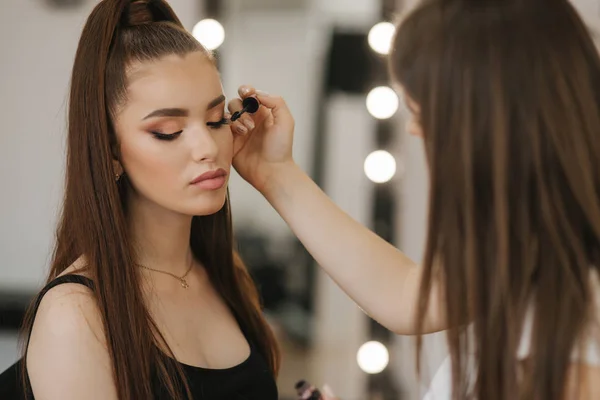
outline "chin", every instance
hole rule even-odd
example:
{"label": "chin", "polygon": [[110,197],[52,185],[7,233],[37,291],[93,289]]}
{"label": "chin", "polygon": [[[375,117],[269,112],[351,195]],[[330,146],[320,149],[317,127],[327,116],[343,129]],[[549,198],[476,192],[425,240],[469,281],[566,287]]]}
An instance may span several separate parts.
{"label": "chin", "polygon": [[217,199],[209,201],[204,200],[195,205],[190,209],[188,214],[194,216],[205,216],[214,214],[221,210],[225,204],[226,198],[224,195],[223,198],[217,200]]}

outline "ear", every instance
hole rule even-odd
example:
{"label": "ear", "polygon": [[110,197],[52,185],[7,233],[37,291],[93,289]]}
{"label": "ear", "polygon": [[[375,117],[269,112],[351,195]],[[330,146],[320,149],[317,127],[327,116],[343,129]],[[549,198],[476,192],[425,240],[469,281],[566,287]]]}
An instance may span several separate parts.
{"label": "ear", "polygon": [[119,179],[124,172],[124,170],[121,164],[118,160],[114,159],[113,160],[112,162],[113,166],[113,173],[115,176],[115,180],[119,180]]}
{"label": "ear", "polygon": [[117,142],[115,140],[111,145],[112,164],[115,177],[119,176],[120,177],[124,172],[123,166],[122,165],[120,161],[120,150]]}
{"label": "ear", "polygon": [[415,118],[415,116],[409,116],[406,125],[406,129],[407,131],[410,135],[418,137],[423,138],[423,130],[420,124]]}

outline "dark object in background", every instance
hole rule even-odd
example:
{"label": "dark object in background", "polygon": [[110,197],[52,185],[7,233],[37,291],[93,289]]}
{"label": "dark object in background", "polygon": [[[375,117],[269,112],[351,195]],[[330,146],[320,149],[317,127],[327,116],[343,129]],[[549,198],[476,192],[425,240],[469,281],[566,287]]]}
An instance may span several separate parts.
{"label": "dark object in background", "polygon": [[35,294],[27,294],[14,291],[4,291],[0,288],[0,331],[5,331],[16,332],[20,329],[26,310]]}
{"label": "dark object in background", "polygon": [[285,269],[285,265],[279,264],[266,259],[265,263],[258,266],[252,266],[251,275],[255,281],[259,290],[264,308],[268,310],[275,311],[289,297],[287,288],[285,286],[286,273]]}
{"label": "dark object in background", "polygon": [[339,92],[363,96],[379,82],[387,82],[387,73],[385,61],[371,50],[369,46],[366,33],[345,32],[335,28],[333,33],[327,59],[325,77],[325,86],[327,94]]}

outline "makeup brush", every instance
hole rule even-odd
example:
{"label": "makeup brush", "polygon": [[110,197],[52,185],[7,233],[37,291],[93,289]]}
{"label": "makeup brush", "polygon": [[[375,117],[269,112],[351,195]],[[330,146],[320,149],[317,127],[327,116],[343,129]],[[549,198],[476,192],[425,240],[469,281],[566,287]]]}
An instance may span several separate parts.
{"label": "makeup brush", "polygon": [[251,114],[255,113],[259,108],[260,104],[258,100],[254,97],[248,97],[243,100],[242,105],[243,106],[242,110],[238,111],[237,111],[232,115],[231,120],[233,122],[240,118],[245,112],[247,112]]}

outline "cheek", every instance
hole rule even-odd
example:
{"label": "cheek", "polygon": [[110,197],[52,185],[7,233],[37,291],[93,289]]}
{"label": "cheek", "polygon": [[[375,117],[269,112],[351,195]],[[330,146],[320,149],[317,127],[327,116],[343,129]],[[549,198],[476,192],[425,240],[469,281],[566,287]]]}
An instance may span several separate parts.
{"label": "cheek", "polygon": [[233,135],[230,130],[228,126],[223,128],[216,136],[215,140],[219,148],[219,152],[221,159],[229,164],[231,164],[233,156]]}
{"label": "cheek", "polygon": [[155,182],[165,176],[169,182],[173,180],[173,174],[177,169],[178,157],[172,157],[169,152],[165,152],[164,144],[155,139],[144,138],[135,142],[123,142],[121,146],[121,153],[123,165],[133,181],[143,186],[147,182]]}

